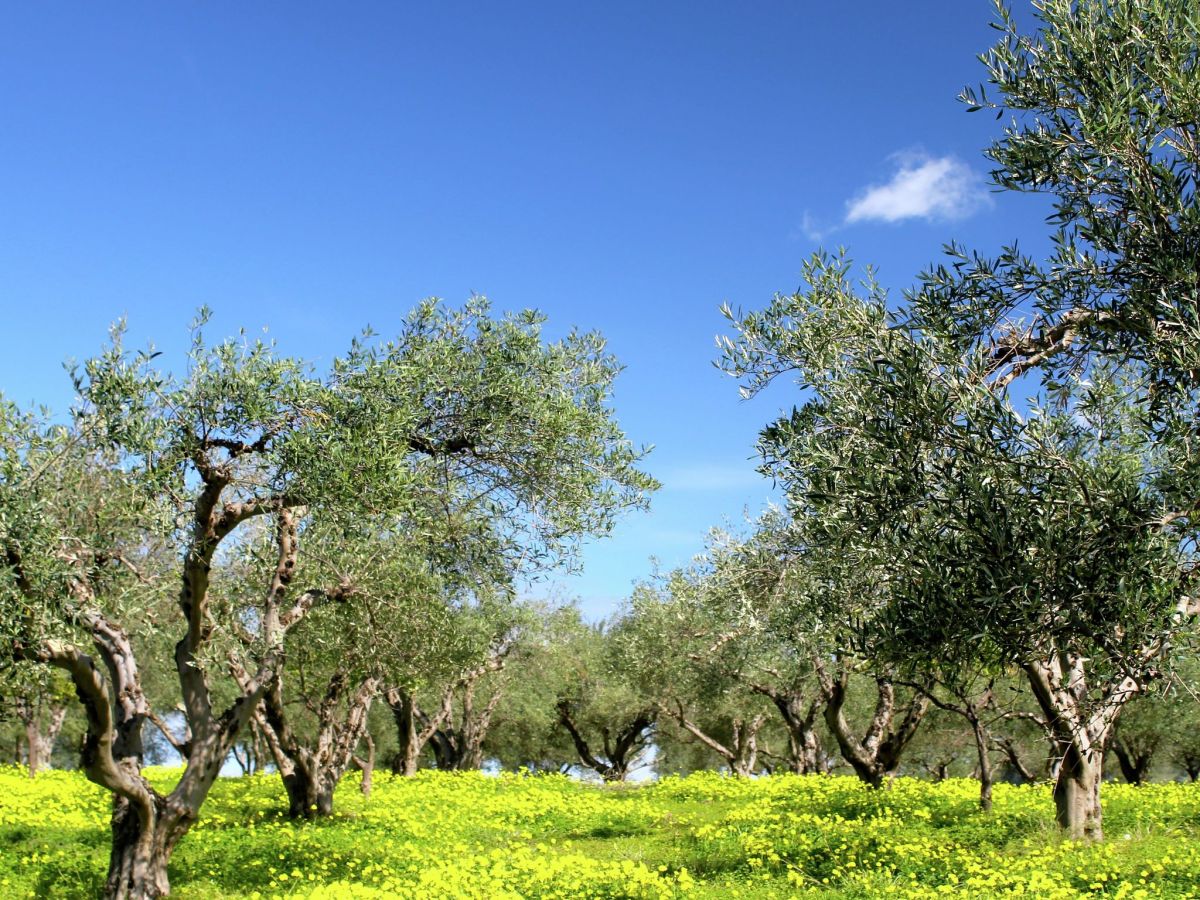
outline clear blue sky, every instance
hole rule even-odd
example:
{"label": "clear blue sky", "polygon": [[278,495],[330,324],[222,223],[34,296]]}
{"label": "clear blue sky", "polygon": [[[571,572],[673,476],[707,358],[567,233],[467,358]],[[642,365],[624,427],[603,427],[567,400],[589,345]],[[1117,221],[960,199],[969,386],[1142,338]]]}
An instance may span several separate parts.
{"label": "clear blue sky", "polygon": [[268,327],[285,352],[327,361],[366,323],[385,335],[421,297],[487,294],[499,308],[539,307],[558,333],[574,325],[601,330],[625,365],[614,403],[632,439],[657,445],[647,467],[665,483],[649,515],[629,517],[610,540],[588,547],[586,573],[560,585],[594,616],[608,612],[650,568],[651,554],[674,566],[700,549],[706,529],[761,507],[771,488],[753,473],[756,430],[792,399],[785,389],[746,404],[712,365],[721,302],[752,308],[798,286],[801,261],[820,245],[845,245],[898,291],[953,238],[988,251],[1017,236],[1036,249],[1046,208],[1037,198],[989,194],[981,149],[1003,126],[987,113],[968,115],[954,96],[984,72],[974,57],[993,40],[991,4],[982,0],[845,3],[252,3],[9,4],[0,31],[0,302],[0,390],[15,400],[66,408],[71,393],[60,363],[98,350],[110,320],[126,314],[132,343],[179,349],[196,306],[215,308],[213,334]]}

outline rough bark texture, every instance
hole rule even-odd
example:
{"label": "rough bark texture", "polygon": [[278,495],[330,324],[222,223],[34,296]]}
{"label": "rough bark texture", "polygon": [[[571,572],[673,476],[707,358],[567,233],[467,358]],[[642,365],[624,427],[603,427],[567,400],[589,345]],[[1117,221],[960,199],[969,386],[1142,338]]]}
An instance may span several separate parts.
{"label": "rough bark texture", "polygon": [[669,715],[702,744],[714,752],[724,760],[731,773],[739,777],[747,777],[755,773],[758,763],[758,735],[767,717],[759,713],[748,721],[739,716],[730,722],[730,738],[728,746],[707,733],[688,717],[682,704],[677,701],[674,708],[662,705],[659,709]]}
{"label": "rough bark texture", "polygon": [[[364,733],[371,704],[379,689],[379,681],[368,677],[351,690],[349,674],[339,669],[331,677],[324,696],[316,711],[316,728],[311,743],[306,743],[291,726],[282,695],[281,676],[276,678],[264,695],[258,725],[274,757],[289,800],[289,817],[300,819],[328,816],[333,813],[333,798],[336,787],[354,759],[354,752]],[[234,663],[233,670],[239,681],[245,679],[244,671]]]}
{"label": "rough bark texture", "polygon": [[860,738],[844,715],[850,673],[844,669],[835,677],[829,674],[823,661],[815,659],[814,663],[825,699],[824,719],[839,746],[842,756],[861,780],[877,789],[895,774],[904,753],[931,705],[928,692],[917,691],[903,709],[903,714],[898,716],[895,688],[891,680],[884,676],[876,676],[877,701],[873,715],[865,732]]}
{"label": "rough bark texture", "polygon": [[990,812],[993,807],[993,794],[994,772],[990,757],[990,737],[985,727],[981,721],[977,719],[971,722],[977,757],[978,773],[980,784],[980,809],[985,812]]}
{"label": "rough bark texture", "polygon": [[1055,777],[1054,793],[1058,826],[1072,839],[1099,840],[1103,837],[1100,798],[1100,788],[1105,750],[1122,707],[1141,689],[1135,680],[1127,678],[1110,685],[1095,698],[1090,697],[1085,676],[1085,660],[1076,655],[1064,652],[1046,659],[1032,662],[1024,666],[1033,694],[1039,705],[1059,753],[1059,764]]}
{"label": "rough bark texture", "polygon": [[601,728],[602,754],[594,753],[575,720],[570,702],[562,699],[557,706],[559,721],[571,738],[582,763],[600,774],[605,782],[623,782],[649,742],[649,733],[655,718],[653,710],[639,710],[631,720],[623,724],[614,732],[606,726]]}
{"label": "rough bark texture", "polygon": [[[283,634],[319,599],[308,593],[286,611],[279,609],[296,555],[296,520],[281,498],[257,501],[222,502],[222,491],[232,482],[228,467],[210,463],[201,453],[196,460],[202,483],[193,508],[192,534],[183,562],[179,604],[186,628],[174,651],[187,728],[182,739],[163,726],[164,735],[188,762],[182,778],[168,796],[157,793],[141,775],[143,759],[142,732],[146,722],[156,720],[145,698],[132,646],[124,630],[100,612],[91,585],[96,558],[79,563],[80,574],[69,586],[75,621],[88,635],[99,663],[78,645],[50,639],[32,645],[14,644],[13,651],[18,657],[60,668],[70,676],[86,716],[87,728],[81,750],[81,768],[88,779],[113,793],[110,866],[105,888],[106,897],[136,900],[165,896],[169,890],[167,867],[172,851],[191,826],[223,763],[278,668]],[[207,598],[209,573],[217,547],[242,521],[272,511],[278,518],[279,565],[264,604],[262,633],[266,646],[255,674],[247,677],[242,694],[222,714],[214,711],[204,668],[197,664],[198,655],[211,636]],[[6,560],[21,591],[32,591],[15,549],[6,548]],[[72,559],[88,557],[80,551]]]}

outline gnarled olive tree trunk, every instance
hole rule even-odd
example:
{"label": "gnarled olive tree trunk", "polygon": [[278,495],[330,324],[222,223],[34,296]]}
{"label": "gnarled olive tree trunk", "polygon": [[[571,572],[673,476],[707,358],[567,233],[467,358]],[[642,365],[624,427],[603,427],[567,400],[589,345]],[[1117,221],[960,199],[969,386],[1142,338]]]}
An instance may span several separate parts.
{"label": "gnarled olive tree trunk", "polygon": [[905,751],[911,742],[930,707],[928,692],[916,691],[905,706],[899,718],[894,684],[890,678],[880,675],[874,677],[877,690],[877,700],[874,712],[865,732],[860,736],[846,719],[844,711],[850,675],[848,668],[842,667],[835,677],[829,673],[823,660],[813,660],[825,700],[824,719],[838,744],[842,756],[861,780],[877,789],[895,775]]}
{"label": "gnarled olive tree trunk", "polygon": [[1090,697],[1086,676],[1086,659],[1066,651],[1028,663],[1023,667],[1055,744],[1059,748],[1060,759],[1054,781],[1054,794],[1057,824],[1071,839],[1099,841],[1103,838],[1100,796],[1104,755],[1114,727],[1124,705],[1142,689],[1131,676],[1111,684],[1096,697]]}
{"label": "gnarled olive tree trunk", "polygon": [[[264,694],[261,711],[257,712],[258,724],[274,757],[289,800],[289,817],[296,819],[308,819],[332,815],[335,789],[354,760],[354,753],[366,729],[370,707],[379,690],[379,679],[367,677],[351,691],[349,673],[337,669],[329,680],[325,694],[316,711],[316,730],[311,744],[305,743],[290,725],[282,694],[282,676],[278,676]],[[244,680],[244,672],[235,662],[232,667],[238,680]]]}
{"label": "gnarled olive tree trunk", "polygon": [[1140,786],[1145,783],[1152,763],[1160,743],[1159,737],[1155,735],[1139,735],[1135,737],[1128,737],[1119,730],[1111,742],[1111,749],[1118,762],[1122,775],[1127,783]]}
{"label": "gnarled olive tree trunk", "polygon": [[559,721],[571,738],[582,763],[599,774],[605,782],[623,782],[647,745],[650,731],[655,721],[654,711],[647,709],[638,711],[631,720],[620,725],[615,733],[606,726],[601,728],[602,754],[594,753],[575,720],[570,701],[564,699],[557,703]]}
{"label": "gnarled olive tree trunk", "polygon": [[[142,776],[143,754],[142,733],[146,721],[157,721],[144,695],[133,647],[125,631],[99,611],[89,576],[84,571],[70,584],[76,622],[89,636],[99,663],[78,645],[53,639],[13,647],[15,656],[63,669],[71,678],[88,721],[81,754],[81,769],[89,780],[113,793],[111,854],[104,896],[118,900],[141,900],[166,896],[169,891],[167,868],[173,849],[194,823],[224,761],[278,670],[283,634],[305,615],[321,594],[308,591],[287,610],[278,607],[295,564],[297,549],[294,513],[282,503],[221,501],[221,492],[230,483],[222,467],[200,467],[204,485],[195,504],[193,535],[184,559],[179,605],[187,628],[176,645],[174,659],[184,704],[186,734],[179,738],[161,724],[163,733],[187,763],[183,776],[169,795],[159,794]],[[254,676],[245,678],[242,694],[223,713],[214,710],[207,677],[196,656],[212,636],[207,605],[209,574],[217,546],[241,521],[266,512],[276,513],[279,558],[263,609],[262,631],[267,647]],[[8,562],[21,590],[32,590],[16,550],[8,549]]]}
{"label": "gnarled olive tree trunk", "polygon": [[478,678],[468,678],[459,682],[460,693],[457,722],[453,712],[444,721],[442,726],[434,731],[430,739],[437,766],[440,770],[453,771],[468,771],[480,769],[483,763],[483,743],[490,728],[492,716],[502,696],[501,689],[493,690],[487,701],[481,706],[476,706],[475,697]]}

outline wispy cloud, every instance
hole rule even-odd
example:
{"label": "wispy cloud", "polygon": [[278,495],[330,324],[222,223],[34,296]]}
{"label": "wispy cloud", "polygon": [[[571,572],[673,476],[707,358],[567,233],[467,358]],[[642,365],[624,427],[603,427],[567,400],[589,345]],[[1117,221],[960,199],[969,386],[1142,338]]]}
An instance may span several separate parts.
{"label": "wispy cloud", "polygon": [[884,184],[871,186],[847,205],[846,224],[864,221],[897,222],[918,217],[929,220],[956,220],[965,218],[991,204],[991,199],[979,175],[954,156],[935,157],[910,153],[894,156],[898,169],[891,180]]}
{"label": "wispy cloud", "polygon": [[815,217],[806,209],[803,214],[801,223],[799,229],[799,233],[809,240],[815,242],[821,242],[830,231],[831,229],[819,223]]}

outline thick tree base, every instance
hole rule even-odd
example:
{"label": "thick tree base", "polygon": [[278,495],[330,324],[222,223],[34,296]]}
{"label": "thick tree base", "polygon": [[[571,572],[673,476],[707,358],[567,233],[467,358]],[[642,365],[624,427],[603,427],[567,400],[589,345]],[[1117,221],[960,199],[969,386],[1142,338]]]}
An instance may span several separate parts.
{"label": "thick tree base", "polygon": [[297,773],[283,778],[289,799],[289,817],[293,819],[310,819],[327,817],[333,815],[333,788],[320,785],[315,780],[305,779]]}
{"label": "thick tree base", "polygon": [[174,848],[189,828],[191,817],[169,815],[164,800],[156,797],[156,814],[153,826],[145,833],[136,812],[122,800],[116,801],[112,823],[112,841],[109,870],[104,892],[106,900],[148,900],[165,897],[169,894],[168,864]]}
{"label": "thick tree base", "polygon": [[1069,768],[1065,762],[1055,783],[1054,790],[1057,822],[1064,835],[1072,840],[1087,841],[1099,841],[1103,839],[1102,814],[1100,799],[1101,770],[1098,764],[1075,764]]}

